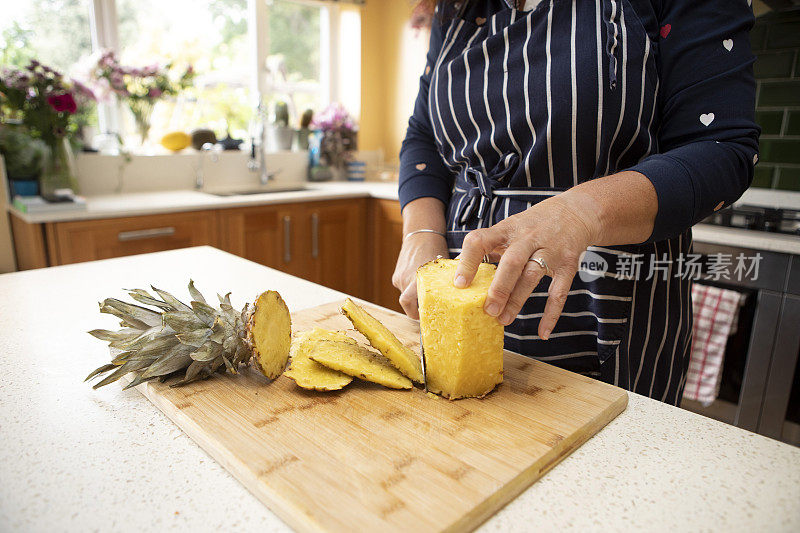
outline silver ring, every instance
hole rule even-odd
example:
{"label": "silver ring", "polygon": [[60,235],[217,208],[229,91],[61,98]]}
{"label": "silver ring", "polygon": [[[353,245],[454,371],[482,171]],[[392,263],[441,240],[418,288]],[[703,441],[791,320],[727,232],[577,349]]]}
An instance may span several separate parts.
{"label": "silver ring", "polygon": [[547,264],[542,258],[536,257],[531,257],[528,262],[534,262],[539,265],[542,269],[544,269],[547,276],[551,276],[551,272]]}

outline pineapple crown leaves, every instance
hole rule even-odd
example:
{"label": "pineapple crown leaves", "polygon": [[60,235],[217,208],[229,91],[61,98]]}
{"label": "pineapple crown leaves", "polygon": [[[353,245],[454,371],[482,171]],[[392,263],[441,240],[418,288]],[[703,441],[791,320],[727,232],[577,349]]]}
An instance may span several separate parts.
{"label": "pineapple crown leaves", "polygon": [[140,373],[124,388],[129,388],[154,379],[164,380],[185,369],[184,378],[171,386],[177,386],[208,377],[219,371],[237,372],[238,365],[250,363],[252,349],[247,338],[248,304],[240,312],[232,306],[229,293],[224,296],[218,295],[219,309],[212,307],[190,279],[188,287],[191,300],[188,305],[168,292],[151,286],[152,293],[142,289],[127,289],[127,293],[137,303],[130,303],[109,297],[100,304],[100,312],[113,315],[121,320],[121,330],[96,329],[89,332],[92,336],[108,343],[112,353],[112,361],[98,368],[87,376],[86,381],[102,375],[102,380],[93,385],[95,389],[114,382],[130,372]]}

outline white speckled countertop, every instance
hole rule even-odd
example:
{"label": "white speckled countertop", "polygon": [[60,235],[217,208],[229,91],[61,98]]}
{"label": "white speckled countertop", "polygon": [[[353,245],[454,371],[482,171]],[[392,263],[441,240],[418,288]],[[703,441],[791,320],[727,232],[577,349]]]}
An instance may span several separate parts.
{"label": "white speckled countertop", "polygon": [[295,185],[305,189],[282,192],[269,190],[267,186],[264,193],[228,196],[218,196],[209,192],[185,190],[142,192],[92,196],[86,198],[86,210],[29,214],[21,212],[12,206],[8,207],[9,211],[29,223],[59,222],[64,221],[124,217],[174,212],[232,208],[285,203],[366,197],[394,200],[398,200],[397,183],[375,182],[341,182],[311,183],[299,182]]}
{"label": "white speckled countertop", "polygon": [[[82,381],[89,370],[107,361],[105,346],[83,332],[112,324],[113,319],[98,314],[96,302],[107,296],[122,295],[121,287],[139,287],[155,281],[160,287],[184,296],[187,279],[192,276],[200,289],[209,293],[231,291],[238,306],[267,287],[278,287],[292,311],[343,298],[341,294],[208,247],[196,248],[0,275],[0,314],[3,326],[0,348],[0,531],[286,531],[285,525],[136,390],[122,391],[118,383],[96,391]],[[631,393],[628,410],[483,525],[483,531],[590,531],[800,531],[800,449]]]}

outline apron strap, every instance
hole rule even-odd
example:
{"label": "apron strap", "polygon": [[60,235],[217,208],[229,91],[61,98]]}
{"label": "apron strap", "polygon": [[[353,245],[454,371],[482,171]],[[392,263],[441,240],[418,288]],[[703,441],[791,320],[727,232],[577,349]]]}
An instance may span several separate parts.
{"label": "apron strap", "polygon": [[488,226],[491,215],[489,207],[495,195],[495,190],[504,186],[513,174],[519,164],[519,156],[515,153],[509,153],[500,159],[493,169],[487,172],[480,168],[472,166],[466,166],[460,177],[465,186],[466,202],[461,213],[457,214],[459,222],[464,226],[474,214]]}

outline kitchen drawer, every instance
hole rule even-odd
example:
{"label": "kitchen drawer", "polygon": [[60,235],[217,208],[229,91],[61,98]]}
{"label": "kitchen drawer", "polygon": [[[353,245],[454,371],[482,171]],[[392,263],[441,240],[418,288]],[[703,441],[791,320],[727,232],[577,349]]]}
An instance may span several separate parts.
{"label": "kitchen drawer", "polygon": [[46,225],[48,249],[51,265],[66,264],[204,245],[217,245],[217,215],[216,210],[146,216],[51,223]]}

